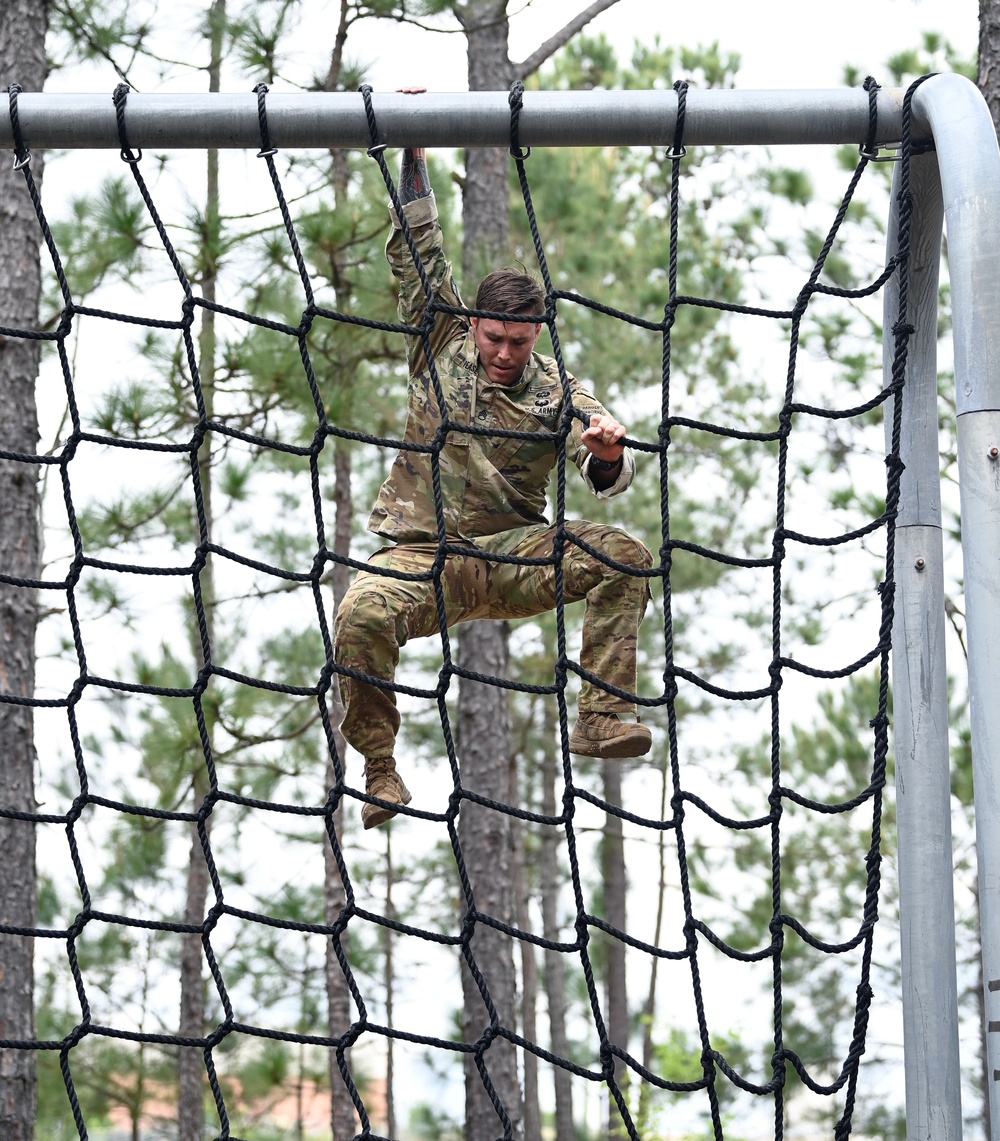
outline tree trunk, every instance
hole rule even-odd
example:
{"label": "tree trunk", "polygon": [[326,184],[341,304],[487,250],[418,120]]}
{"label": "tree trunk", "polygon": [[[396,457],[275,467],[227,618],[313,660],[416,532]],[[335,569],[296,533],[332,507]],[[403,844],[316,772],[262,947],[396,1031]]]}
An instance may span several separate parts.
{"label": "tree trunk", "polygon": [[[393,956],[395,932],[387,926],[382,929],[384,964],[384,976],[386,1025],[391,1028],[393,1024],[394,990],[394,960]],[[396,1137],[394,1090],[394,1040],[389,1036],[386,1041],[386,1133],[389,1138]],[[396,916],[393,902],[394,870],[391,842],[392,830],[391,824],[386,830],[385,875],[385,916],[387,920],[394,920]]]}
{"label": "tree trunk", "polygon": [[[482,796],[509,804],[513,800],[508,759],[509,719],[506,701],[497,702],[497,687],[462,679],[459,692],[458,743],[464,784]],[[509,816],[465,801],[459,818],[459,836],[478,911],[510,925],[515,917],[513,844]],[[513,1029],[516,1024],[516,987],[514,958],[511,938],[480,922],[471,941],[471,950],[501,1025]],[[477,622],[466,625],[458,663],[484,673],[503,677],[507,666],[506,624]],[[513,1138],[522,1138],[522,1111],[515,1049],[504,1040],[497,1037],[483,1057],[492,1084],[511,1122]],[[500,1136],[499,1122],[472,1054],[465,1056],[466,1092],[466,1137],[487,1139]],[[489,1015],[482,995],[463,958],[463,1031],[465,1042],[478,1040],[489,1026]]]}
{"label": "tree trunk", "polygon": [[[553,1053],[563,1058],[568,1057],[568,1043],[566,1027],[566,991],[564,961],[562,952],[546,949],[544,955],[547,1002],[549,1011],[550,1047]],[[557,908],[560,880],[558,863],[559,833],[554,827],[546,827],[542,833],[540,863],[543,936],[547,941],[556,942],[560,937]],[[555,703],[549,700],[545,707],[545,748],[542,773],[542,814],[553,817],[557,811],[555,794],[557,767],[555,743],[559,738]],[[555,1141],[577,1141],[573,1120],[572,1075],[561,1067],[555,1066],[554,1073],[556,1119]]]}
{"label": "tree trunk", "polygon": [[[652,1070],[654,1022],[656,1003],[659,958],[653,956],[650,965],[650,979],[642,1019],[642,1064],[648,1070]],[[658,876],[656,916],[652,944],[659,947],[662,932],[666,887],[666,831],[660,829],[657,840]],[[651,1088],[648,1083],[642,1081],[639,1085],[638,1113],[640,1122],[644,1124],[648,1119]],[[664,759],[661,765],[661,783],[660,820],[665,819],[668,804],[669,776],[668,762]]]}
{"label": "tree trunk", "polygon": [[[537,1013],[538,973],[534,944],[524,940],[520,947],[522,987],[521,1018],[523,1036],[530,1041],[537,1041]],[[519,929],[527,931],[531,928],[529,908],[530,900],[530,889],[527,875],[524,826],[520,819],[511,818],[512,842],[515,868],[516,922]],[[525,1050],[523,1058],[524,1110],[524,1129],[526,1141],[542,1141],[542,1131],[539,1099],[537,1055]],[[511,789],[518,790],[516,758],[511,755],[509,781]]]}
{"label": "tree trunk", "polygon": [[[508,250],[508,155],[503,149],[480,148],[467,150],[463,210],[464,234],[463,268],[466,293],[471,295],[480,276],[500,262]],[[506,802],[513,800],[509,777],[509,716],[506,690],[463,680],[459,687],[458,736],[463,783],[481,795]],[[510,818],[466,803],[461,809],[460,838],[478,909],[510,923],[515,915]],[[508,56],[506,0],[472,0],[456,10],[467,37],[469,90],[507,89],[513,74]],[[510,939],[480,924],[471,947],[502,1023],[513,1029],[516,1021],[516,978]],[[474,622],[462,626],[458,640],[458,659],[479,672],[503,676],[507,669],[507,625],[494,622]],[[493,1084],[511,1120],[515,1137],[521,1136],[522,1112],[515,1051],[498,1040],[485,1057]],[[466,1057],[466,1137],[484,1138],[496,1136],[498,1121],[472,1057]],[[485,1008],[477,986],[463,963],[464,1027],[467,1039],[479,1037],[486,1023]]]}
{"label": "tree trunk", "polygon": [[[463,785],[490,799],[508,802],[513,798],[509,777],[510,727],[506,690],[463,679],[459,688],[459,745]],[[499,264],[507,250],[507,197],[508,155],[502,149],[482,147],[466,151],[465,199],[461,205],[465,239],[462,262],[466,293],[473,294],[479,277]],[[508,816],[466,804],[462,806],[459,833],[478,909],[510,924],[515,916],[513,846]],[[513,71],[507,52],[507,0],[472,0],[456,10],[468,41],[469,91],[488,91],[508,88]],[[516,1023],[514,954],[507,937],[479,924],[472,949],[502,1023],[513,1029]],[[482,673],[505,675],[507,663],[507,625],[499,622],[471,622],[461,628],[458,643],[459,660]],[[491,1080],[518,1136],[522,1133],[521,1091],[517,1079],[517,1060],[513,1047],[496,1041],[485,1057]],[[466,1137],[487,1139],[497,1134],[498,1120],[472,1057],[466,1057]],[[467,1039],[481,1035],[486,1022],[482,996],[464,963],[461,983],[466,1005],[462,1020]]]}
{"label": "tree trunk", "polygon": [[[202,1049],[181,1046],[178,1059],[178,1141],[201,1141],[205,1119],[203,1095],[205,1071]],[[202,966],[202,936],[194,933],[182,936],[179,1034],[184,1037],[199,1038],[205,1034],[205,990]],[[220,246],[219,182],[218,150],[207,151],[206,202],[200,253],[200,281],[202,297],[215,302]],[[209,872],[198,824],[191,825],[185,908],[185,923],[203,925],[210,882]],[[202,307],[198,349],[200,377],[207,418],[213,418],[216,344],[215,313]],[[226,10],[225,0],[214,0],[209,13],[209,40],[210,46],[209,91],[219,91]],[[199,455],[199,475],[208,542],[213,538],[213,478],[210,434],[206,437]],[[210,555],[199,577],[199,582],[209,646],[216,648],[214,564]],[[210,788],[205,764],[198,763],[192,773],[192,810],[199,811]],[[205,666],[204,648],[195,622],[191,634],[199,670]],[[202,700],[210,749],[213,745],[213,717],[207,691]],[[211,833],[211,816],[204,820],[205,833]]]}
{"label": "tree trunk", "polygon": [[[335,488],[334,553],[349,555],[353,504],[351,489],[351,458],[346,444],[338,441],[335,453]],[[352,1023],[350,993],[331,938],[326,945],[326,984],[328,1008],[328,1032],[331,1037],[341,1037]],[[356,1130],[354,1105],[343,1079],[336,1053],[329,1050],[328,1062],[331,1091],[331,1128],[334,1141],[353,1136]],[[335,922],[346,903],[346,893],[332,847],[328,841],[324,843],[324,906],[327,925]],[[335,747],[342,763],[346,763],[346,742],[339,729],[343,714],[337,680],[334,676],[331,692]],[[349,584],[350,568],[334,562],[332,574],[333,614],[337,612]],[[334,814],[333,825],[339,842],[343,835],[343,803]],[[326,765],[326,788],[332,788],[337,780],[332,755]],[[341,939],[346,951],[346,933]]]}
{"label": "tree trunk", "polygon": [[[606,922],[624,932],[626,921],[626,878],[621,817],[607,813],[602,849],[602,870],[604,893],[604,911]],[[620,939],[606,937],[606,974],[605,979],[608,1034],[612,1043],[624,1049],[628,1046],[629,1026],[626,988],[625,945]],[[605,760],[603,764],[604,799],[610,804],[621,806],[621,761]],[[608,1137],[615,1140],[626,1135],[621,1116],[613,1097],[609,1097]],[[628,1077],[625,1063],[616,1057],[614,1071],[619,1086]]]}
{"label": "tree trunk", "polygon": [[[465,292],[471,295],[478,280],[502,261],[508,254],[508,185],[510,161],[508,151],[501,148],[469,148],[465,153],[465,172],[463,206],[464,244],[463,265]],[[507,90],[514,77],[514,70],[508,56],[508,26],[505,0],[470,0],[458,12],[467,37],[468,55],[468,82],[470,91]]]}
{"label": "tree trunk", "polygon": [[[463,208],[465,244],[463,254],[464,290],[471,298],[478,280],[508,255],[508,185],[510,161],[506,148],[471,148],[466,151]],[[509,801],[505,759],[509,752],[509,720],[505,690],[464,681],[459,686],[459,741],[463,783],[483,795]],[[512,896],[511,831],[507,817],[465,805],[462,810],[460,833],[464,854],[479,908],[507,921],[516,909]],[[467,0],[452,6],[467,36],[469,91],[508,89],[517,72],[509,59],[507,0]],[[485,975],[501,1019],[513,1028],[515,977],[513,957],[506,939],[481,926],[472,944],[477,961]],[[458,638],[458,659],[483,673],[503,674],[507,659],[506,624],[474,621],[461,627]],[[485,1138],[496,1119],[473,1064],[466,1060],[466,1137]],[[509,1082],[506,1094],[497,1086],[519,1136],[521,1125],[520,1094],[512,1050],[510,1064],[503,1062],[504,1081]],[[463,968],[466,1031],[481,1019],[481,999],[468,971]],[[563,31],[567,40],[580,28],[573,22]],[[557,35],[548,43],[552,52],[562,42]],[[602,8],[592,4],[588,20]],[[543,52],[533,67],[548,58]]]}
{"label": "tree trunk", "polygon": [[[130,1112],[130,1141],[141,1141],[141,1124],[146,1106],[147,1052],[147,1042],[140,1041],[137,1047],[137,1059],[134,1102]],[[149,1012],[149,999],[152,932],[147,931],[143,943],[142,993],[141,1006],[140,1032],[145,1033],[147,1029],[147,1020]]]}
{"label": "tree trunk", "polygon": [[[0,165],[0,325],[37,329],[40,287],[39,230],[21,172],[12,171],[9,154]],[[39,574],[38,467],[0,459],[0,564],[7,575],[34,580]],[[37,452],[38,434],[35,394],[39,355],[39,342],[0,338],[0,449],[29,454]],[[6,0],[0,7],[0,71],[4,85],[17,81],[25,91],[41,91],[46,77],[45,38],[49,5],[38,0]],[[34,694],[36,594],[32,589],[0,584],[0,692],[26,698]],[[33,928],[36,921],[35,827],[31,822],[0,818],[0,924]],[[28,814],[35,811],[33,713],[29,707],[0,703],[0,808]],[[15,935],[0,935],[0,1039],[25,1040],[33,1039],[33,939]],[[7,1141],[29,1141],[34,1135],[36,1097],[35,1054],[27,1050],[0,1051],[0,1135]],[[32,174],[39,185],[42,177],[42,154],[32,156]]]}
{"label": "tree trunk", "polygon": [[[335,485],[334,553],[344,556],[350,555],[353,509],[351,482],[352,462],[348,444],[336,440],[334,453]],[[331,939],[326,946],[326,984],[328,1008],[328,1034],[337,1038],[346,1032],[352,1021],[351,996]],[[355,1135],[355,1109],[335,1052],[329,1051],[328,1060],[331,1095],[331,1128],[334,1141]],[[326,923],[333,925],[346,903],[346,892],[331,845],[327,841],[324,845],[324,894]],[[349,0],[341,0],[338,25],[324,89],[332,92],[340,87],[344,52],[350,21]],[[346,203],[348,176],[347,157],[344,151],[331,149],[330,153],[332,186],[335,206]],[[346,765],[347,744],[339,729],[343,716],[338,679],[334,676],[331,691],[331,710],[334,728],[334,744],[342,764]],[[331,575],[333,614],[337,613],[349,585],[352,570],[343,564],[333,563]],[[338,842],[343,842],[343,806],[342,802],[334,815],[333,826]],[[326,765],[326,788],[332,788],[337,780],[332,755]],[[348,308],[346,298],[337,298],[342,311]],[[341,940],[345,953],[348,937],[346,931]],[[391,1106],[391,1088],[386,1092]]]}
{"label": "tree trunk", "polygon": [[979,42],[977,83],[989,107],[995,125],[1000,131],[1000,0],[980,0],[979,13]]}
{"label": "tree trunk", "polygon": [[[340,1037],[346,1033],[352,1022],[349,990],[331,939],[326,944],[325,975],[328,1010],[328,1032],[331,1037]],[[328,1053],[328,1069],[331,1091],[331,1133],[334,1140],[353,1137],[356,1131],[356,1117],[354,1105],[342,1074],[336,1052],[331,1049]],[[324,900],[327,924],[334,922],[347,901],[331,846],[327,841],[324,845],[325,876],[324,889]],[[343,808],[341,804],[334,815],[333,824],[338,837],[342,836]],[[339,731],[334,731],[337,748],[342,758],[345,743]],[[335,782],[332,759],[327,766],[328,788]],[[345,1059],[349,1066],[350,1056],[347,1052]],[[342,935],[342,944],[347,942]]]}

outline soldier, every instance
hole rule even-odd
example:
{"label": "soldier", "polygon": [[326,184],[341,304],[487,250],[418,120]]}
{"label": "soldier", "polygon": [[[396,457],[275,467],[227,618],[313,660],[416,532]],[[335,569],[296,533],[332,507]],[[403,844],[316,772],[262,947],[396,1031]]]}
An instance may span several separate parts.
{"label": "soldier", "polygon": [[[429,339],[451,426],[438,457],[447,541],[493,555],[552,559],[555,530],[544,517],[546,483],[558,457],[554,440],[488,436],[467,429],[493,427],[528,432],[555,432],[560,422],[562,391],[555,361],[534,352],[544,314],[545,296],[535,279],[511,268],[490,273],[479,286],[475,308],[531,318],[512,322],[437,312]],[[373,554],[368,566],[394,572],[429,574],[427,579],[400,578],[360,570],[341,604],[336,623],[337,660],[347,668],[392,683],[401,646],[409,639],[439,632],[438,613],[430,573],[439,547],[430,452],[401,449],[380,491],[368,527],[392,543]],[[616,571],[570,540],[564,548],[562,566],[565,601],[586,600],[580,666],[620,691],[635,692],[637,631],[649,598],[647,578]],[[483,618],[508,619],[537,615],[556,607],[555,566],[499,563],[477,554],[447,554],[440,579],[449,624]],[[393,691],[341,673],[345,737],[365,758],[366,793],[378,801],[362,805],[364,828],[381,825],[412,798],[395,768],[394,745],[400,721]],[[575,419],[566,452],[598,499],[626,491],[634,476],[634,456],[621,442],[627,429],[569,376],[571,399],[590,424]],[[579,696],[579,715],[568,744],[575,754],[626,759],[647,753],[651,731],[635,717],[635,704],[584,679]],[[422,148],[403,151],[398,197],[436,298],[447,305],[462,307],[446,254]],[[408,338],[409,386],[405,441],[426,446],[435,442],[443,419],[420,338]],[[424,291],[393,210],[386,255],[399,287],[400,321],[419,325],[426,306]],[[582,521],[570,524],[572,535],[621,564],[650,569],[652,556],[639,541],[618,528]]]}

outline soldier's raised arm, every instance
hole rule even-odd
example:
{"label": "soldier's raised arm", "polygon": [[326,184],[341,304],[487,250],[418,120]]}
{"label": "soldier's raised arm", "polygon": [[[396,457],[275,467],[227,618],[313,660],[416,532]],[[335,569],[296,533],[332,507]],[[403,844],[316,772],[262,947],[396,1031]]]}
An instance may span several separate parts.
{"label": "soldier's raised arm", "polygon": [[410,202],[429,196],[432,192],[426,164],[426,148],[404,148],[402,155],[398,190],[400,201],[404,206]]}
{"label": "soldier's raised arm", "polygon": [[[463,306],[462,301],[454,281],[451,264],[446,255],[435,199],[427,169],[425,148],[403,148],[398,189],[399,200],[434,297],[448,305]],[[386,245],[386,256],[393,274],[399,281],[399,314],[401,322],[418,325],[424,317],[427,300],[424,285],[402,233],[400,221],[394,210],[389,208],[393,227]],[[438,313],[430,337],[432,351],[437,352],[465,323],[455,315]],[[427,366],[420,338],[410,338],[408,353],[411,374],[421,371]],[[424,88],[402,88],[403,93],[416,95],[423,92]]]}

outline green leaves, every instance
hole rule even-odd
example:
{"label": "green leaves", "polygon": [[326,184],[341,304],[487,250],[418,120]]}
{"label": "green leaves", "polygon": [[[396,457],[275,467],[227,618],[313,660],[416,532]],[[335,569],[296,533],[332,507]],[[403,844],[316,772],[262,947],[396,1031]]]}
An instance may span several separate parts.
{"label": "green leaves", "polygon": [[551,85],[556,90],[589,90],[616,86],[618,75],[618,63],[614,49],[603,34],[597,37],[582,35],[576,37],[553,59]]}
{"label": "green leaves", "polygon": [[806,172],[800,169],[777,166],[769,166],[762,170],[764,184],[768,193],[773,196],[784,198],[795,205],[805,205],[812,200],[814,193],[812,180]]}
{"label": "green leaves", "polygon": [[140,440],[169,437],[171,429],[176,425],[177,408],[172,399],[173,393],[165,390],[152,375],[147,381],[126,381],[123,385],[111,387],[98,396],[92,419],[95,428],[109,436],[121,439]]}
{"label": "green leaves", "polygon": [[711,88],[727,88],[735,86],[735,78],[741,63],[741,56],[736,52],[721,53],[718,40],[707,46],[700,46],[694,49],[682,48],[680,56],[681,67],[686,74],[684,78],[691,77],[695,85]]}
{"label": "green leaves", "polygon": [[72,293],[77,300],[85,298],[109,281],[126,281],[141,274],[145,268],[146,239],[153,227],[131,180],[120,176],[104,179],[95,195],[75,197],[70,203],[70,218],[53,224],[52,229]]}
{"label": "green leaves", "polygon": [[50,32],[57,34],[54,68],[65,67],[72,63],[97,60],[110,62],[121,77],[128,81],[131,68],[139,57],[151,51],[156,4],[143,0],[130,4],[125,8],[111,0],[55,0],[50,6]]}

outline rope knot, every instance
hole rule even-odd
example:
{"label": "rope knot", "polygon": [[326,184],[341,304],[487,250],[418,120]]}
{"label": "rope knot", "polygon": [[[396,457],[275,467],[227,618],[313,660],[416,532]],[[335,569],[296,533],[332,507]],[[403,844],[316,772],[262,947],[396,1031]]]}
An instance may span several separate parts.
{"label": "rope knot", "polygon": [[688,153],[683,143],[686,114],[686,99],[689,85],[687,81],[679,80],[673,84],[673,89],[677,95],[677,105],[674,136],[671,150],[666,153],[665,157],[677,164]]}
{"label": "rope knot", "polygon": [[519,144],[519,118],[523,104],[524,84],[519,80],[515,80],[511,85],[508,96],[508,101],[511,113],[510,124],[510,142],[509,153],[519,163],[530,157],[531,149],[522,150]]}
{"label": "rope knot", "polygon": [[127,99],[131,89],[127,83],[120,83],[115,87],[112,98],[116,111],[117,126],[120,145],[120,156],[124,162],[134,166],[142,159],[142,150],[140,147],[137,154],[133,152],[128,141],[125,120],[125,110]]}
{"label": "rope knot", "polygon": [[9,113],[11,124],[15,158],[12,170],[17,171],[23,169],[30,163],[31,155],[23,140],[20,128],[18,106],[18,96],[22,91],[21,85],[12,82],[8,87],[9,105]]}
{"label": "rope knot", "polygon": [[371,144],[367,151],[369,157],[380,157],[386,149],[388,144],[379,139],[379,133],[372,100],[372,88],[370,84],[363,84],[358,88],[363,100]]}
{"label": "rope knot", "polygon": [[864,80],[863,88],[868,94],[869,124],[866,138],[859,148],[859,154],[862,160],[878,161],[878,147],[876,143],[877,136],[878,120],[877,93],[881,85],[869,74]]}
{"label": "rope knot", "polygon": [[277,148],[272,146],[270,142],[265,98],[269,89],[266,83],[260,82],[254,86],[253,93],[257,95],[258,116],[261,140],[261,148],[255,157],[262,158],[269,158],[277,154]]}

